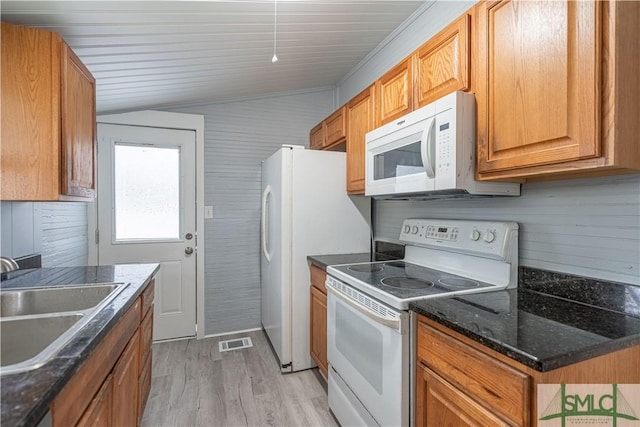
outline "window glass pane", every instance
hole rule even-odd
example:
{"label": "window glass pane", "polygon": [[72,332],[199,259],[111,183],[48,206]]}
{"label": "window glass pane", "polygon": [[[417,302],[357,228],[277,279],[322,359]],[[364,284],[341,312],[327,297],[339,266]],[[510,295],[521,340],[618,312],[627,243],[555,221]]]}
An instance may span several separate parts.
{"label": "window glass pane", "polygon": [[179,192],[180,174],[180,148],[170,148],[116,144],[114,148],[115,235],[116,240],[167,239],[177,239],[180,235],[180,196]]}

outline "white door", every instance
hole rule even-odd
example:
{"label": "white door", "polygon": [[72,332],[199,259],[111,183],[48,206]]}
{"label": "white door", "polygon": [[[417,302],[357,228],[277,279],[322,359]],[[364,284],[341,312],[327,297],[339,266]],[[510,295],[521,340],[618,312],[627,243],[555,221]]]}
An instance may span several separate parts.
{"label": "white door", "polygon": [[99,231],[98,260],[100,264],[143,263],[159,263],[161,267],[155,281],[155,294],[153,339],[158,340],[195,336],[196,330],[196,261],[195,192],[196,188],[195,131],[120,125],[98,124],[98,225]]}

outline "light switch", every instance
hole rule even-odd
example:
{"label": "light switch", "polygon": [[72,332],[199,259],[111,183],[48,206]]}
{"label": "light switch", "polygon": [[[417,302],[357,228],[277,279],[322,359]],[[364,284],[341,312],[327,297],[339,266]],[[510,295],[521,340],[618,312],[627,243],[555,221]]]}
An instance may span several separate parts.
{"label": "light switch", "polygon": [[204,213],[204,217],[205,219],[209,219],[213,218],[213,206],[205,206]]}

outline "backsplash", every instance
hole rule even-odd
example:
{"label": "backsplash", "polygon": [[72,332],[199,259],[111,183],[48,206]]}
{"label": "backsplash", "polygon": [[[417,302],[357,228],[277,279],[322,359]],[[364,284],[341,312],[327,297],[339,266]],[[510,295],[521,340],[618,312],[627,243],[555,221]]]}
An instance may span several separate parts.
{"label": "backsplash", "polygon": [[87,203],[62,202],[56,203],[12,202],[2,201],[1,205],[1,255],[15,258],[35,254],[42,254],[42,267],[81,266],[87,265],[88,248],[87,219]]}
{"label": "backsplash", "polygon": [[409,217],[424,218],[477,219],[515,221],[520,225],[519,249],[521,266],[544,269],[633,284],[640,286],[640,174],[607,177],[553,181],[527,184],[522,185],[522,196],[513,198],[487,198],[421,201],[390,201],[380,200],[375,202],[374,238],[394,242],[398,240],[402,220]]}

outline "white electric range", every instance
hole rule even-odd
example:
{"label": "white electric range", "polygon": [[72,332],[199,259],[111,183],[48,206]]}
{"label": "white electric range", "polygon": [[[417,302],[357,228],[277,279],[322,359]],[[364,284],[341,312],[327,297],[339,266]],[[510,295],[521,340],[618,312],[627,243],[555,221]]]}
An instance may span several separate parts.
{"label": "white electric range", "polygon": [[327,270],[328,318],[329,406],[342,425],[411,425],[413,397],[413,321],[407,309],[410,301],[512,288],[517,285],[518,251],[518,225],[512,222],[424,219],[406,219],[401,228],[400,241],[405,243],[405,259],[398,261],[387,261],[329,266]]}

